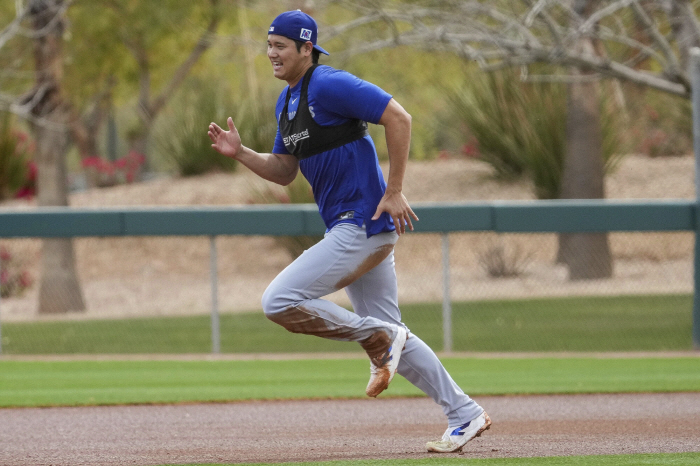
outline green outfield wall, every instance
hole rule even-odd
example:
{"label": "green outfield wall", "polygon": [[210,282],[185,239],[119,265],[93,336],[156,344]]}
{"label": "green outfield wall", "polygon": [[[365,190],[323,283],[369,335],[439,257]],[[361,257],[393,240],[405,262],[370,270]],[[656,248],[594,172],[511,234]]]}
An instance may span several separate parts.
{"label": "green outfield wall", "polygon": [[[0,237],[42,237],[46,238],[104,236],[275,235],[316,235],[322,233],[325,228],[314,204],[302,205],[162,208],[84,209],[61,207],[39,208],[28,211],[0,211]],[[641,231],[696,231],[696,201],[687,200],[616,201],[612,200],[552,200],[546,201],[413,204],[413,209],[421,220],[415,223],[415,233],[473,231],[516,232],[568,232]]]}
{"label": "green outfield wall", "polygon": [[[159,207],[97,209],[61,207],[39,208],[28,211],[0,210],[0,238],[29,238],[140,236],[208,236],[212,238],[223,235],[321,235],[325,228],[315,205],[261,206],[198,207],[163,208]],[[415,233],[443,233],[473,231],[488,231],[508,233],[561,232],[565,233],[626,231],[632,232],[667,231],[695,231],[696,235],[694,289],[700,288],[700,260],[698,256],[698,205],[695,200],[559,200],[539,201],[503,201],[456,203],[417,203],[412,206],[421,221],[415,223]],[[693,345],[700,350],[700,304],[695,293],[693,309]]]}

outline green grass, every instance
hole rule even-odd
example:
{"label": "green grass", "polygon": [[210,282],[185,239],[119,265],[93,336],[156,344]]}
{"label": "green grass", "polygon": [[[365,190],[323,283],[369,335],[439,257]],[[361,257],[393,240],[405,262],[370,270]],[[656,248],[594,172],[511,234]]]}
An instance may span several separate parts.
{"label": "green grass", "polygon": [[[691,350],[692,295],[655,295],[650,296],[582,297],[467,302],[453,303],[454,351],[632,351]],[[4,323],[2,327],[3,354],[138,353],[206,353],[211,351],[209,316],[189,317],[149,318],[116,320],[62,321],[23,323]],[[221,351],[230,353],[277,352],[358,351],[357,345],[290,333],[269,321],[259,312],[221,315]],[[442,349],[441,304],[412,304],[402,306],[404,320],[414,332],[435,349]]]}
{"label": "green grass", "polygon": [[[363,398],[368,366],[366,357],[334,360],[279,360],[122,361],[30,361],[0,360],[0,407],[19,406],[60,406],[228,401],[262,399]],[[673,358],[549,358],[526,359],[516,358],[481,359],[469,358],[444,358],[443,363],[459,385],[470,395],[590,393],[619,392],[663,392],[700,391],[700,357]],[[401,377],[396,377],[386,396],[423,396],[418,390]]]}
{"label": "green grass", "polygon": [[[553,457],[515,458],[474,459],[466,458],[448,458],[444,457],[412,460],[408,459],[376,460],[340,461],[322,462],[304,462],[282,463],[289,466],[316,466],[320,465],[339,466],[423,466],[450,465],[497,466],[517,465],[522,466],[545,466],[549,465],[574,466],[586,466],[590,465],[603,466],[642,466],[646,465],[671,466],[688,466],[700,464],[700,453],[676,453],[674,454],[606,455],[588,456]],[[229,466],[224,464],[207,465],[202,464],[197,466]],[[248,466],[258,466],[269,463],[255,463]]]}

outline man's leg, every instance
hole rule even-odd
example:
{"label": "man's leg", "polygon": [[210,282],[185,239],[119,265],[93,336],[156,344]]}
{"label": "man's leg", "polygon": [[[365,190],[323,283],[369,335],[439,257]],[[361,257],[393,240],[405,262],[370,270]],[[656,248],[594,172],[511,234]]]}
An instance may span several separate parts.
{"label": "man's leg", "polygon": [[[414,334],[410,332],[398,366],[398,372],[442,407],[450,426],[461,425],[474,419],[482,413],[483,409],[463,391],[453,380],[436,355],[423,341]],[[393,250],[383,262],[345,288],[356,314],[362,317],[371,316],[398,325],[405,326],[401,320],[401,315],[398,305],[398,289],[395,271]]]}
{"label": "man's leg", "polygon": [[331,302],[320,298],[344,287],[384,260],[394,247],[390,236],[377,235],[367,239],[365,230],[350,224],[339,224],[326,234],[323,240],[306,251],[275,278],[263,295],[262,306],[267,317],[292,332],[319,336],[330,339],[346,341],[357,341],[367,353],[371,361],[371,377],[366,391],[369,396],[376,396],[388,386],[400,361],[400,351],[407,335],[404,328],[368,315],[361,316]]}

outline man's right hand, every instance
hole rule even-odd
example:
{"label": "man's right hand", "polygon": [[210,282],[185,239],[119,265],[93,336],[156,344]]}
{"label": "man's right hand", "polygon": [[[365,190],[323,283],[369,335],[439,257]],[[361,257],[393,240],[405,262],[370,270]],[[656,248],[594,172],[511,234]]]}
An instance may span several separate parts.
{"label": "man's right hand", "polygon": [[230,131],[225,131],[215,123],[212,122],[209,126],[208,135],[213,142],[212,147],[221,154],[236,159],[242,147],[241,139],[231,117],[226,120]]}

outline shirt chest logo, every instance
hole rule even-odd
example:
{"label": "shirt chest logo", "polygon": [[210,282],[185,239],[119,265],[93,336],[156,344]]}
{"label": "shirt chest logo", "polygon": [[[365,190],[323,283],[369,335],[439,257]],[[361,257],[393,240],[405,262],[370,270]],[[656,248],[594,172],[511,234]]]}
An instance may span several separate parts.
{"label": "shirt chest logo", "polygon": [[301,140],[307,139],[310,137],[308,128],[298,133],[292,134],[288,136],[283,138],[283,141],[285,145],[294,144],[292,145],[296,146],[297,142]]}

